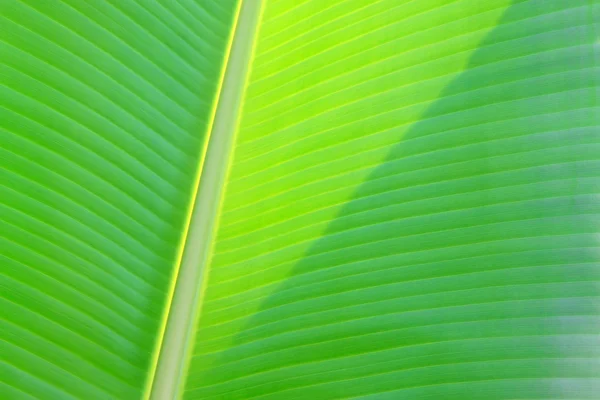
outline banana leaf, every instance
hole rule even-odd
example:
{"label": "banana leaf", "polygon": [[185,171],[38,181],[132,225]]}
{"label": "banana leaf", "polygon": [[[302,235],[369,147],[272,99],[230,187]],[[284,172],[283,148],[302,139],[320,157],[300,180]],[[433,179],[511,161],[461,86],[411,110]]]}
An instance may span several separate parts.
{"label": "banana leaf", "polygon": [[0,2],[0,228],[1,304],[0,398],[13,399],[448,399],[597,399],[600,392],[600,2],[596,0],[48,0],[6,0]]}

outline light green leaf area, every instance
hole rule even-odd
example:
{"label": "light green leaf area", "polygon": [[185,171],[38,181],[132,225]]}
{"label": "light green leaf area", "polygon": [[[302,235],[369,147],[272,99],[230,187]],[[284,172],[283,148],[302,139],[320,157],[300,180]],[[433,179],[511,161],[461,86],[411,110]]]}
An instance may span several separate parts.
{"label": "light green leaf area", "polygon": [[585,0],[378,0],[265,0],[253,61],[224,198],[185,390],[186,399],[326,399],[349,398],[384,399],[596,399],[600,391],[600,201],[600,113],[598,109],[600,70],[600,2]]}
{"label": "light green leaf area", "polygon": [[4,0],[0,2],[0,190],[1,337],[0,399],[136,399],[146,395],[151,384],[187,225],[237,9],[237,0],[204,1],[68,0]]}

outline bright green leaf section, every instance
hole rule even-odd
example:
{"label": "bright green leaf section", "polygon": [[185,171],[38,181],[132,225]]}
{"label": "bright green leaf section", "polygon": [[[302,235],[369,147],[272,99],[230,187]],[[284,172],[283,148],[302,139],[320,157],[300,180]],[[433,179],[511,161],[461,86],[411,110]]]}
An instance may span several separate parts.
{"label": "bright green leaf section", "polygon": [[236,0],[123,1],[119,0],[64,1],[0,0],[0,240],[2,340],[0,397],[4,399],[141,399],[152,379],[171,293],[210,127],[238,5]]}
{"label": "bright green leaf section", "polygon": [[600,391],[600,113],[598,109],[600,70],[600,3],[588,0],[418,0],[266,0],[226,190],[184,397],[190,399],[301,399],[368,398],[379,399],[595,399]]}

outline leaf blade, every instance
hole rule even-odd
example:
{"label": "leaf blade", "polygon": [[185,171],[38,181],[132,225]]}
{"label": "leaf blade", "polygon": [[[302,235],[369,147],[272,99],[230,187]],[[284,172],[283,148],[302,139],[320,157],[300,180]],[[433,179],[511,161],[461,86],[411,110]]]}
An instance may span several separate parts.
{"label": "leaf blade", "polygon": [[393,398],[438,397],[445,398],[514,397],[593,398],[597,385],[597,280],[598,176],[597,52],[594,33],[598,5],[582,2],[461,1],[320,3],[267,2],[248,90],[213,257],[186,392],[187,398]]}
{"label": "leaf blade", "polygon": [[1,390],[7,397],[74,398],[142,398],[152,374],[178,253],[199,166],[202,162],[208,124],[236,2],[229,0],[216,9],[213,4],[109,2],[54,2],[8,1],[1,4],[2,32],[1,102],[2,230],[3,339],[8,341],[2,359],[6,377]]}

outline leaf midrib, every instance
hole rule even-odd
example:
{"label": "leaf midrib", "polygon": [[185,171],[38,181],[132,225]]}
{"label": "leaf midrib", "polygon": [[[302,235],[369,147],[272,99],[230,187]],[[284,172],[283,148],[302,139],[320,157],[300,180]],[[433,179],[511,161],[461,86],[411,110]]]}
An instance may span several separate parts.
{"label": "leaf midrib", "polygon": [[222,66],[217,92],[212,107],[205,145],[201,153],[189,213],[186,222],[161,326],[144,394],[145,399],[173,399],[179,397],[190,356],[191,339],[199,316],[206,278],[208,261],[212,252],[214,235],[220,212],[226,177],[230,168],[230,160],[242,102],[247,84],[250,66],[254,53],[257,32],[263,9],[262,0],[239,0]]}

